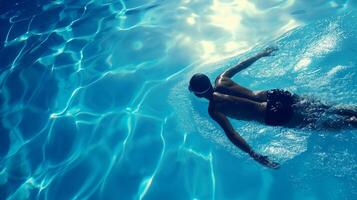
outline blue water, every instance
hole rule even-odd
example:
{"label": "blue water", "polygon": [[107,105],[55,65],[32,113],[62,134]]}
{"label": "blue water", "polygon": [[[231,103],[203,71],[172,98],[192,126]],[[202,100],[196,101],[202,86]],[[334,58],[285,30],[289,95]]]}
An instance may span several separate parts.
{"label": "blue water", "polygon": [[280,170],[271,170],[258,165],[229,142],[222,131],[207,115],[207,102],[197,99],[187,91],[187,82],[194,72],[203,72],[213,78],[228,67],[272,44],[280,49],[275,56],[262,59],[235,77],[235,81],[254,90],[281,88],[332,104],[345,105],[357,105],[357,4],[355,0],[331,1],[269,0],[265,1],[229,0],[196,1],[192,0],[115,0],[57,0],[53,1],[35,0],[12,1],[0,0],[0,199],[219,199],[278,200],[357,199],[357,163],[356,130],[324,131],[270,127],[253,122],[232,121],[235,128],[257,151],[281,163]]}

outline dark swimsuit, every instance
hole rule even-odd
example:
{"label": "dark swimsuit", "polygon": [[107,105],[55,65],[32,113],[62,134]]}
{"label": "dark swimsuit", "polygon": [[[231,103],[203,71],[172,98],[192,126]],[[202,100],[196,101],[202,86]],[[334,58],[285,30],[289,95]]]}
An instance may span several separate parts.
{"label": "dark swimsuit", "polygon": [[293,110],[292,106],[294,103],[294,95],[287,91],[286,91],[279,89],[272,89],[274,90],[269,90],[267,93],[267,108],[265,120],[265,123],[269,125],[276,126],[283,125],[289,122],[293,115]]}

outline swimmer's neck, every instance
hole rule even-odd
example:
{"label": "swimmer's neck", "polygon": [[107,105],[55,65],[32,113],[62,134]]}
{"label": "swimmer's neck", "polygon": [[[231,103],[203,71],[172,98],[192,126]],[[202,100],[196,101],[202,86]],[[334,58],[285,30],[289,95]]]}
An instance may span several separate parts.
{"label": "swimmer's neck", "polygon": [[213,95],[214,91],[213,88],[202,97],[205,98],[209,101],[211,101],[213,99]]}

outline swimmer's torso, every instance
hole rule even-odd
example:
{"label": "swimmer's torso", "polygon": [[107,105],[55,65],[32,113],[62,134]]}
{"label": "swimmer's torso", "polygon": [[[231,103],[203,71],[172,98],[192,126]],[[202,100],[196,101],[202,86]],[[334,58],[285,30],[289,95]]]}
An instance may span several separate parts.
{"label": "swimmer's torso", "polygon": [[231,118],[246,120],[254,120],[263,122],[265,118],[266,106],[266,92],[254,92],[246,88],[239,85],[230,79],[225,77],[220,76],[216,78],[215,84],[214,91],[212,100],[210,102],[209,109],[220,112]]}

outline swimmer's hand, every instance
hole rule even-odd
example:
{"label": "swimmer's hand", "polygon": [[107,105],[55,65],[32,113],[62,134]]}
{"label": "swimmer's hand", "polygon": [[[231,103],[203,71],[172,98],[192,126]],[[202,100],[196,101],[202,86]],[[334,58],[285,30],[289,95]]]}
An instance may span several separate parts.
{"label": "swimmer's hand", "polygon": [[252,150],[249,154],[254,160],[265,166],[269,168],[276,169],[278,169],[280,167],[279,163],[277,163],[268,159],[268,157],[266,156],[261,155],[253,151]]}
{"label": "swimmer's hand", "polygon": [[260,54],[265,57],[266,56],[270,56],[274,54],[271,54],[279,49],[276,47],[268,47]]}

